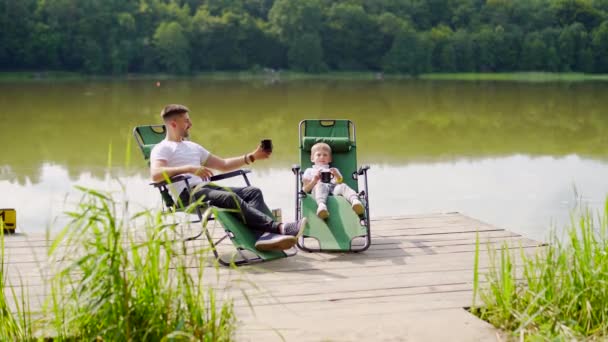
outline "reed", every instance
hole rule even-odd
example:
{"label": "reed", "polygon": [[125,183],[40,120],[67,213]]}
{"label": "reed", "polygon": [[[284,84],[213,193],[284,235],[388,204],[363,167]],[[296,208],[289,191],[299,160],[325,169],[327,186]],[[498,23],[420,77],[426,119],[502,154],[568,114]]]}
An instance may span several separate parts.
{"label": "reed", "polygon": [[[235,321],[231,302],[227,300],[220,305],[212,288],[205,287],[203,283],[203,271],[209,250],[190,251],[184,243],[174,239],[176,225],[166,225],[159,214],[153,215],[147,211],[138,213],[133,217],[129,217],[126,202],[122,206],[108,195],[89,189],[81,188],[84,195],[78,210],[69,214],[73,220],[53,246],[53,250],[62,245],[79,249],[68,254],[79,256],[66,264],[55,279],[56,288],[59,293],[69,293],[57,307],[61,308],[61,315],[66,318],[61,327],[65,332],[61,336],[89,340],[100,336],[109,340],[159,341],[168,339],[177,340],[227,341],[232,339]],[[134,230],[133,221],[146,221],[139,235],[127,233]]]}
{"label": "reed", "polygon": [[5,282],[4,239],[0,238],[0,288],[0,340],[36,340],[69,341],[92,340],[121,341],[233,341],[236,321],[231,300],[227,298],[218,298],[213,288],[204,282],[210,250],[203,248],[195,250],[178,238],[177,224],[167,224],[167,218],[159,212],[143,211],[130,216],[127,200],[118,201],[109,194],[90,189],[79,187],[83,197],[75,210],[68,213],[72,221],[53,239],[49,252],[54,276],[50,281],[50,292],[46,304],[33,317],[28,306],[27,292],[19,297],[13,292],[17,308],[10,308],[4,292],[15,287]]}
{"label": "reed", "polygon": [[[17,298],[14,288],[8,283],[7,272],[5,264],[5,249],[4,226],[4,222],[0,219],[0,341],[24,340],[26,332],[18,317],[28,317],[21,314],[24,310],[17,310],[15,313],[15,308],[11,308],[6,292],[9,292],[13,299]],[[14,300],[13,303],[18,303],[18,300]]]}
{"label": "reed", "polygon": [[[485,306],[473,306],[473,311],[494,325],[526,340],[570,340],[593,339],[602,340],[608,338],[608,232],[608,200],[603,211],[595,214],[586,209],[581,209],[571,216],[571,222],[565,231],[565,236],[561,239],[554,233],[550,234],[547,246],[531,257],[520,250],[521,267],[515,268],[514,257],[505,246],[497,250],[490,249],[490,267],[486,275],[487,283],[480,287],[480,296]],[[479,287],[479,280],[475,279],[475,288]]]}

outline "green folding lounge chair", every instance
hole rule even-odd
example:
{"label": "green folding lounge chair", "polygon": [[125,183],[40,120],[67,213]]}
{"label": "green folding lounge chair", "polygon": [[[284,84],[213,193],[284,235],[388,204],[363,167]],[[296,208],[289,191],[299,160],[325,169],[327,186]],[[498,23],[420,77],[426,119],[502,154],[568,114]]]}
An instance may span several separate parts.
{"label": "green folding lounge chair", "polygon": [[[298,243],[298,247],[308,252],[360,252],[366,250],[371,244],[367,174],[370,166],[363,166],[357,169],[355,125],[349,120],[321,119],[323,120],[304,120],[300,122],[299,133],[300,165],[294,166],[292,170],[296,176],[296,218],[307,217],[308,225]],[[304,192],[302,178],[303,170],[312,166],[310,155],[312,146],[319,142],[326,142],[332,149],[332,161],[331,166],[338,168],[344,177],[344,182],[358,193],[365,208],[364,214],[359,217],[352,209],[350,204],[341,196],[328,196],[327,206],[331,216],[325,221],[316,216],[317,204],[312,195]],[[358,180],[360,176],[364,176],[364,191],[359,191]]]}
{"label": "green folding lounge chair", "polygon": [[[188,205],[189,198],[173,199],[167,184],[184,181],[189,193],[191,189],[187,175],[179,175],[171,178],[168,182],[164,181],[150,184],[159,190],[166,210],[170,212],[176,212],[181,211],[196,214],[198,219],[190,222],[201,222],[202,230],[198,235],[187,238],[186,240],[192,240],[198,238],[204,233],[218,262],[226,266],[233,264],[238,266],[255,262],[269,261],[295,255],[297,251],[294,247],[293,252],[279,251],[259,251],[254,247],[257,239],[255,232],[242,223],[237,214],[228,210],[211,206],[207,203],[202,203],[193,207]],[[148,165],[151,151],[154,146],[166,137],[166,129],[164,125],[146,125],[134,127],[133,135]],[[235,254],[228,260],[221,257],[215,247],[228,237],[236,248]],[[251,186],[247,174],[251,170],[237,170],[211,177],[210,181],[214,182],[237,176],[242,176],[246,185]],[[224,228],[225,234],[219,239],[214,242],[207,227],[209,220],[218,220]],[[244,251],[252,253],[256,257],[248,257]],[[267,210],[267,214],[273,217],[271,211]],[[239,259],[235,258],[238,254]]]}

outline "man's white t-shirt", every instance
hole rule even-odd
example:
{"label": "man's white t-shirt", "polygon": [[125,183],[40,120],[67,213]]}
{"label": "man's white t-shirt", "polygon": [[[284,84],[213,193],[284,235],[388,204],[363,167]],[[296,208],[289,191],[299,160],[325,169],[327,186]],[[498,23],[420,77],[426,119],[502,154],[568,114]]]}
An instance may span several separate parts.
{"label": "man's white t-shirt", "polygon": [[[180,142],[170,141],[165,139],[153,147],[151,152],[150,159],[151,162],[155,160],[162,160],[166,161],[168,167],[175,167],[187,165],[204,165],[210,154],[207,150],[200,145],[193,142],[184,140]],[[178,182],[169,186],[173,195],[176,199],[186,186],[184,182]],[[188,174],[191,178],[188,180],[190,185],[193,186],[204,183],[203,179],[196,175],[192,174]]]}

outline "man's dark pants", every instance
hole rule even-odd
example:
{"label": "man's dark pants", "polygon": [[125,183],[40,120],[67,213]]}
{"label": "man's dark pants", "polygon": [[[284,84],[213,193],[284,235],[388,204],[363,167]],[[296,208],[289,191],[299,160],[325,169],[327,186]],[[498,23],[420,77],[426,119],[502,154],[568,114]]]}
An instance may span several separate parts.
{"label": "man's dark pants", "polygon": [[197,200],[204,196],[203,201],[208,202],[213,206],[229,209],[240,209],[243,215],[235,214],[239,218],[244,220],[246,225],[253,229],[264,232],[279,233],[278,227],[279,223],[274,221],[271,217],[266,214],[270,211],[264,202],[263,195],[260,189],[252,186],[239,188],[227,187],[222,187],[214,185],[205,185],[198,190],[194,195],[194,200]]}

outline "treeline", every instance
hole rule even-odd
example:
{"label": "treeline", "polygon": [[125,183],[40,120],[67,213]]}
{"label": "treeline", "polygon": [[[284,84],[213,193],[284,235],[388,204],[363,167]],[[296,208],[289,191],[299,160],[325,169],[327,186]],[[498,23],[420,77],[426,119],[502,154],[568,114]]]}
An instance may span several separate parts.
{"label": "treeline", "polygon": [[266,68],[314,72],[338,70],[408,73],[445,72],[570,71],[608,74],[608,0],[239,0],[0,0],[0,70],[62,70],[101,74],[152,73],[162,72],[182,74],[219,70],[246,70]]}

